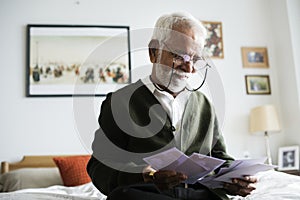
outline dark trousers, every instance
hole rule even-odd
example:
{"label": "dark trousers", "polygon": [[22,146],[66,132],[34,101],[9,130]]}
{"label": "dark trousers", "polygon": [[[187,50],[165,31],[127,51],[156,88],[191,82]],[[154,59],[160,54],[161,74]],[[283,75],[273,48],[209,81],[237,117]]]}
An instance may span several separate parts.
{"label": "dark trousers", "polygon": [[156,188],[154,184],[135,184],[137,185],[123,186],[119,187],[114,190],[108,195],[107,200],[180,200],[220,200],[220,198],[206,188],[193,189],[193,188],[176,187],[172,189],[164,191],[160,191]]}

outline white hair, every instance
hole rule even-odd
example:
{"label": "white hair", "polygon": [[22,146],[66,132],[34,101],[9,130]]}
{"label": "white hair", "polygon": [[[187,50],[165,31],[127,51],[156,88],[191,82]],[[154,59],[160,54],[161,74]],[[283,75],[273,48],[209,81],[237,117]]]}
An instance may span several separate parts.
{"label": "white hair", "polygon": [[205,41],[207,34],[206,28],[202,25],[202,23],[189,13],[185,12],[173,12],[175,13],[166,14],[160,17],[156,22],[154,32],[153,30],[152,40],[157,40],[161,43],[166,41],[170,36],[170,34],[174,29],[175,28],[180,26],[184,26],[185,28],[192,29],[197,36],[195,40],[200,46],[201,50],[202,48],[203,50]]}

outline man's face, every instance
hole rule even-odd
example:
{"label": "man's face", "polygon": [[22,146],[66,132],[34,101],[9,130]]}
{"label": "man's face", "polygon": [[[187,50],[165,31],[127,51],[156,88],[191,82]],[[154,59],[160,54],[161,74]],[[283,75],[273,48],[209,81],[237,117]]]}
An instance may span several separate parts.
{"label": "man's face", "polygon": [[[161,45],[162,50],[160,55],[157,55],[157,58],[152,75],[155,80],[161,85],[168,88],[171,92],[178,92],[184,89],[187,84],[187,81],[190,75],[195,72],[192,62],[176,62],[186,56],[192,59],[195,57],[199,56],[199,45],[195,41],[195,35],[192,29],[184,30],[179,29],[172,31],[168,40]],[[172,66],[174,69],[173,71]]]}

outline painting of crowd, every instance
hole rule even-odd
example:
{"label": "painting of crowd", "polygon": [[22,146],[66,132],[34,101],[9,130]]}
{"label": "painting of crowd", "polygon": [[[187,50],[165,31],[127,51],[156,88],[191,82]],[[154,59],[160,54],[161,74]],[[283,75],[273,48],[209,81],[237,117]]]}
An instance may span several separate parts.
{"label": "painting of crowd", "polygon": [[129,72],[128,68],[125,64],[119,63],[112,63],[108,65],[104,65],[104,66],[88,64],[83,65],[77,64],[67,65],[52,63],[47,64],[49,65],[37,65],[30,67],[30,71],[31,83],[42,84],[71,84],[78,83],[87,84],[108,83],[119,83],[121,84],[129,82],[129,75],[128,77]]}

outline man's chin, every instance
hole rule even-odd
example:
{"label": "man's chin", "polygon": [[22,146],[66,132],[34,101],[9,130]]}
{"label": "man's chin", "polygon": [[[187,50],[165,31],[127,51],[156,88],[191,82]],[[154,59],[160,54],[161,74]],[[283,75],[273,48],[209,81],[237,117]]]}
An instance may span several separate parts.
{"label": "man's chin", "polygon": [[170,86],[168,89],[174,93],[178,93],[184,90],[185,88],[185,86]]}

